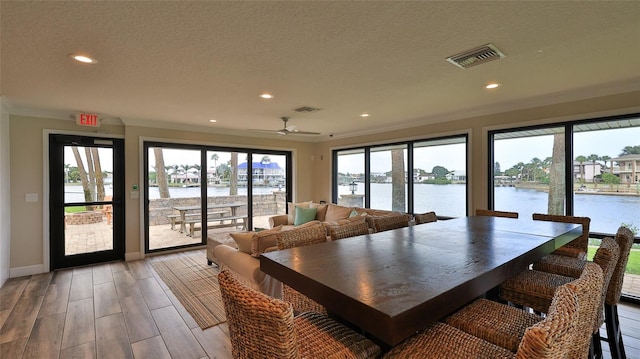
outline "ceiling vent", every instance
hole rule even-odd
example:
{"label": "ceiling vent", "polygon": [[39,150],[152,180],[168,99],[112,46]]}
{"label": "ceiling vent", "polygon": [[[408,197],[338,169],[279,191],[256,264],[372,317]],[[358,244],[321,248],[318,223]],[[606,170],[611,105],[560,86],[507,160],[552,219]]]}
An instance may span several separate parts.
{"label": "ceiling vent", "polygon": [[447,61],[463,69],[505,57],[505,55],[492,44],[487,44],[447,58]]}
{"label": "ceiling vent", "polygon": [[298,108],[293,109],[295,110],[294,111],[301,113],[308,113],[320,111],[322,109],[312,107],[310,106],[302,106]]}

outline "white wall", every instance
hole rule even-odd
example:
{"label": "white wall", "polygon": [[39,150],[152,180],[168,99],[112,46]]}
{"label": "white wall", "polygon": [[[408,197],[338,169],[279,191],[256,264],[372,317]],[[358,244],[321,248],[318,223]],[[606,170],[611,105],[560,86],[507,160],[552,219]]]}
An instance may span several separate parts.
{"label": "white wall", "polygon": [[9,278],[11,233],[10,226],[10,161],[9,150],[10,146],[9,125],[9,106],[8,102],[4,97],[0,97],[0,287]]}

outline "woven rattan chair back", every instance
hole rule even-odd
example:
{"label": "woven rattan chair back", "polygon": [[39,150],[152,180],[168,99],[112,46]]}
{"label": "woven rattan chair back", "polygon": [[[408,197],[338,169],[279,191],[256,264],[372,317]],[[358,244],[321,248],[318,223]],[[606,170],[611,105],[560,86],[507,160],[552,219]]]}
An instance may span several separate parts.
{"label": "woven rattan chair back", "polygon": [[[617,305],[620,299],[623,281],[630,251],[634,238],[632,231],[628,227],[621,226],[616,233],[616,241],[620,250],[620,254],[607,289],[604,308],[607,336],[606,340],[609,344],[611,357],[615,359],[622,358],[626,358],[626,356],[618,314]],[[595,340],[596,354],[601,350],[599,339],[599,332],[595,332],[594,335]]]}
{"label": "woven rattan chair back", "polygon": [[546,359],[569,358],[569,352],[572,343],[576,337],[575,327],[579,312],[578,296],[574,289],[567,285],[563,285],[556,290],[548,315],[545,319],[526,330],[516,353],[516,358],[521,359]]}
{"label": "woven rattan chair back", "polygon": [[476,209],[475,211],[475,215],[478,216],[490,216],[495,217],[514,218],[518,218],[519,214],[517,212],[499,211],[494,210]]}
{"label": "woven rattan chair back", "polygon": [[626,227],[620,227],[617,232],[615,240],[619,247],[619,251],[620,253],[619,258],[614,270],[607,290],[606,303],[610,305],[617,305],[621,296],[623,280],[631,248],[634,240],[634,236],[631,230]]}
{"label": "woven rattan chair back", "polygon": [[[327,241],[326,230],[323,225],[319,224],[313,226],[285,231],[279,233],[276,238],[277,245],[279,250],[305,246],[313,244],[322,243]],[[287,302],[292,304],[295,313],[312,312],[326,313],[326,309],[323,306],[294,289],[283,283],[282,286],[283,290],[282,295],[282,299]]]}
{"label": "woven rattan chair back", "polygon": [[294,324],[293,308],[290,304],[271,297],[242,285],[231,273],[225,270],[220,273],[218,277],[222,299],[225,307],[233,358],[298,358],[297,339]]}
{"label": "woven rattan chair back", "polygon": [[608,237],[603,239],[600,246],[594,255],[593,262],[599,265],[603,272],[603,288],[600,302],[598,306],[600,309],[594,325],[594,332],[598,330],[602,325],[604,321],[604,313],[602,309],[604,305],[606,297],[614,271],[619,261],[620,251],[618,243],[612,238]]}
{"label": "woven rattan chair back", "polygon": [[277,246],[279,250],[303,246],[325,242],[327,240],[325,227],[318,223],[317,225],[296,229],[284,231],[281,231],[276,237]]}
{"label": "woven rattan chair back", "polygon": [[369,234],[369,226],[365,221],[360,223],[353,223],[337,226],[331,226],[329,229],[329,233],[332,240],[337,240],[350,237]]}
{"label": "woven rattan chair back", "polygon": [[415,224],[417,225],[426,223],[435,222],[437,221],[437,217],[435,212],[431,211],[433,212],[422,213],[424,214],[418,214],[414,215]]}
{"label": "woven rattan chair back", "polygon": [[379,216],[372,216],[373,223],[375,232],[379,232],[401,228],[408,227],[410,219],[410,215],[406,214],[401,215]]}
{"label": "woven rattan chair back", "polygon": [[546,214],[534,213],[531,217],[535,220],[578,224],[582,225],[582,235],[576,239],[563,246],[563,248],[573,249],[577,252],[586,254],[588,245],[590,225],[590,217],[582,217],[558,215],[552,215]]}
{"label": "woven rattan chair back", "polygon": [[573,281],[566,284],[577,294],[579,306],[579,312],[574,331],[576,331],[574,341],[570,344],[571,348],[571,358],[587,358],[595,323],[599,316],[599,312],[602,311],[602,293],[604,289],[603,271],[599,265],[589,261],[585,266],[582,275]]}

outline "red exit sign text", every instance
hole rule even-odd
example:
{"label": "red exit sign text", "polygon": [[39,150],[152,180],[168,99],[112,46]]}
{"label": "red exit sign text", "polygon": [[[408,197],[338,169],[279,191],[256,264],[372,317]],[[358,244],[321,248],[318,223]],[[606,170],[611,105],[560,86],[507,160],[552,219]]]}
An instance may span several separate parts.
{"label": "red exit sign text", "polygon": [[97,114],[82,113],[78,113],[76,116],[76,123],[81,126],[98,127],[100,126],[100,122],[99,117]]}

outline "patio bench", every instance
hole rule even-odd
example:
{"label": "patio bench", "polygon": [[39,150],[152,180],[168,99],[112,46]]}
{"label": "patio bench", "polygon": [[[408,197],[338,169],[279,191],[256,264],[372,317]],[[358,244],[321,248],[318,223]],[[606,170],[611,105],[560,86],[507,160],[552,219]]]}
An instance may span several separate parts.
{"label": "patio bench", "polygon": [[[207,222],[218,222],[221,224],[213,225],[208,225],[207,228],[237,227],[239,223],[237,221],[242,219],[242,229],[246,230],[247,227],[246,222],[248,217],[245,215],[240,215],[236,216],[224,216],[213,218],[208,218]],[[184,224],[189,224],[189,236],[193,237],[195,231],[200,230],[200,227],[195,226],[201,223],[201,219],[187,219]],[[224,221],[230,221],[230,223],[224,223]]]}

